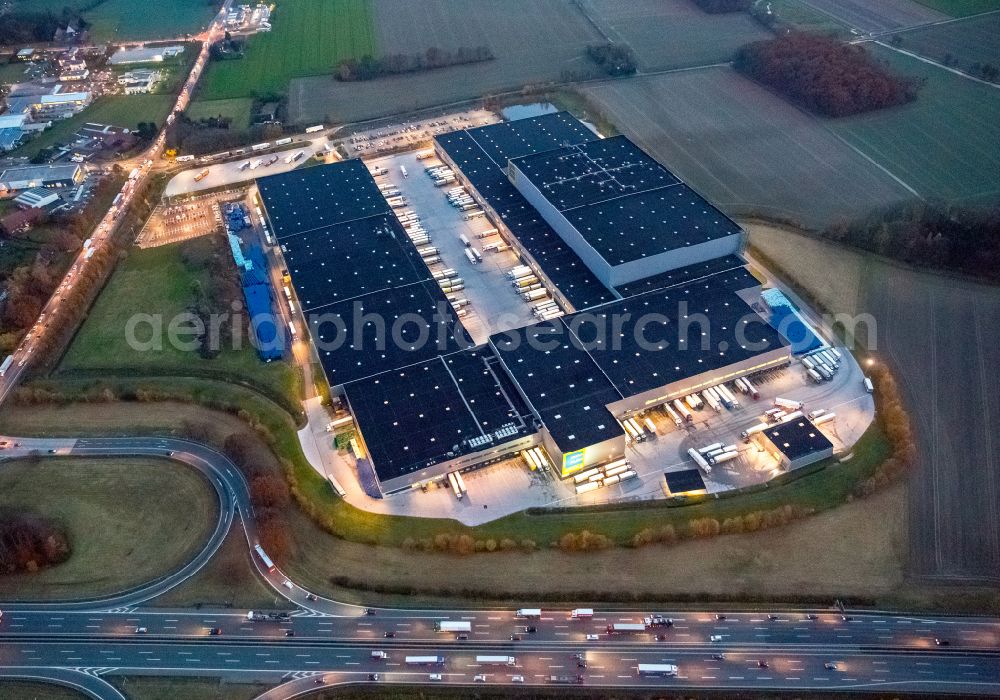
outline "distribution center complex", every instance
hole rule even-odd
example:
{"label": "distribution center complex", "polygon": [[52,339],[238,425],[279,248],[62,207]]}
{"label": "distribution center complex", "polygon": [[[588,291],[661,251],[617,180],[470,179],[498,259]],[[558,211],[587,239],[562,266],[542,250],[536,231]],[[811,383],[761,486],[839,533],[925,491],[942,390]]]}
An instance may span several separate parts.
{"label": "distribution center complex", "polygon": [[474,348],[445,295],[360,159],[292,171],[258,179],[263,208],[285,256],[291,279],[332,390],[347,400],[381,493],[388,494],[501,459],[533,446],[542,446],[562,477],[624,455],[626,434],[618,420],[726,380],[789,363],[790,343],[759,313],[761,286],[740,257],[746,237],[737,225],[625,137],[599,139],[579,121],[564,112],[440,135],[434,148],[567,314],[560,318],[493,335],[485,344]]}

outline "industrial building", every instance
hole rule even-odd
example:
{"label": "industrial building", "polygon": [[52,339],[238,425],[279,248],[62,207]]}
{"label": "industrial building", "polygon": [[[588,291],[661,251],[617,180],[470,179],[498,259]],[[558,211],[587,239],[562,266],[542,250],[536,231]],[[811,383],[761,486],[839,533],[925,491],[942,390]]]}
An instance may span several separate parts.
{"label": "industrial building", "polygon": [[833,444],[810,420],[803,416],[777,424],[755,435],[756,442],[775,458],[786,471],[803,467],[831,456],[833,452]]}
{"label": "industrial building", "polygon": [[58,165],[35,165],[12,167],[0,171],[0,195],[6,195],[11,193],[33,188],[42,187],[52,188],[57,187],[70,187],[82,183],[85,178],[85,173],[79,164],[60,164]]}
{"label": "industrial building", "polygon": [[170,45],[168,46],[159,46],[128,48],[124,47],[118,49],[110,58],[108,62],[113,65],[119,65],[137,63],[162,62],[166,59],[183,53],[185,47],[181,45]]}
{"label": "industrial building", "polygon": [[[568,113],[557,113],[437,136],[435,149],[521,258],[539,277],[566,315],[492,336],[485,345],[471,347],[445,296],[364,164],[357,159],[258,179],[262,206],[284,254],[290,276],[332,390],[347,401],[360,436],[359,467],[368,466],[385,495],[541,446],[558,474],[563,477],[623,456],[628,436],[620,421],[707,387],[790,363],[791,346],[762,313],[761,287],[741,256],[746,236],[737,225],[626,138],[601,139]],[[379,314],[387,326],[405,315],[439,329],[441,342],[420,343],[413,333],[379,346],[378,322],[367,313]]]}
{"label": "industrial building", "polygon": [[14,198],[14,203],[23,208],[28,209],[32,208],[37,209],[44,209],[59,202],[61,198],[58,193],[50,189],[38,187],[26,190],[22,192]]}
{"label": "industrial building", "polygon": [[460,323],[448,312],[448,301],[379,190],[366,166],[359,159],[336,164],[306,168],[258,179],[262,207],[284,256],[301,309],[306,318],[329,384],[334,387],[461,349],[468,344]]}

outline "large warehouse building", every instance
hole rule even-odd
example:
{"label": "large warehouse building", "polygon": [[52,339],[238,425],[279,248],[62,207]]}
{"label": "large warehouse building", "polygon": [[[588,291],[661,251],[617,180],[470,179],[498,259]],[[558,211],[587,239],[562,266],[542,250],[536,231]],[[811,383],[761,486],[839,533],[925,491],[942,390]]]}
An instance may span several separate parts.
{"label": "large warehouse building", "polygon": [[[600,139],[569,114],[561,113],[439,135],[435,147],[525,263],[537,273],[567,316],[491,336],[487,344],[472,348],[446,297],[360,159],[294,171],[258,180],[263,206],[279,244],[331,388],[348,402],[378,489],[385,495],[500,459],[540,444],[561,476],[622,456],[627,436],[619,421],[700,389],[790,362],[790,343],[759,314],[761,287],[740,256],[746,238],[737,225],[624,137]],[[419,318],[436,331],[436,342],[425,342],[411,326]],[[385,332],[404,316],[409,321],[393,339]]]}

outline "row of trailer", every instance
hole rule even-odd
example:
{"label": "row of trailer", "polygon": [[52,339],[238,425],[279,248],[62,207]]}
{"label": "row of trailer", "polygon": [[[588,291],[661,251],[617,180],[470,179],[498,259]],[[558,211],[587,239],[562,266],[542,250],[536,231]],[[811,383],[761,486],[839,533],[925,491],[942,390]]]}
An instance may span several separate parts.
{"label": "row of trailer", "polygon": [[832,347],[818,349],[801,357],[800,360],[811,380],[817,384],[831,380],[839,368],[842,357],[840,351]]}
{"label": "row of trailer", "polygon": [[530,266],[521,264],[507,271],[507,276],[515,292],[520,295],[523,300],[531,305],[532,315],[541,320],[551,320],[564,315],[563,311],[550,295],[540,278]]}
{"label": "row of trailer", "polygon": [[425,172],[432,180],[435,186],[442,187],[457,181],[457,176],[451,168],[442,164],[430,165],[425,167]]}
{"label": "row of trailer", "polygon": [[551,463],[547,456],[541,448],[537,446],[521,451],[521,456],[528,465],[531,471],[543,471],[547,468],[551,467]]}
{"label": "row of trailer", "polygon": [[637,473],[631,466],[626,458],[621,458],[604,465],[587,469],[573,476],[574,484],[577,494],[583,494],[604,487],[620,483],[638,477]]}
{"label": "row of trailer", "polygon": [[727,462],[738,457],[738,449],[736,445],[726,445],[723,443],[715,443],[699,448],[688,448],[688,454],[691,458],[706,474],[710,474],[713,466]]}
{"label": "row of trailer", "polygon": [[[375,165],[371,171],[382,194],[394,209],[397,219],[424,262],[432,272],[432,277],[439,285],[459,318],[466,317],[469,313],[470,301],[459,293],[465,288],[464,278],[459,277],[457,271],[451,268],[440,268],[443,263],[439,249],[433,245],[429,232],[424,228],[420,216],[411,209],[406,208],[406,200],[401,194],[399,189],[391,182],[379,182],[378,178],[387,175],[388,169]],[[455,493],[457,498],[461,498],[464,488]]]}
{"label": "row of trailer", "polygon": [[457,471],[448,473],[448,479],[449,485],[457,500],[461,500],[467,491],[464,481],[460,472]]}

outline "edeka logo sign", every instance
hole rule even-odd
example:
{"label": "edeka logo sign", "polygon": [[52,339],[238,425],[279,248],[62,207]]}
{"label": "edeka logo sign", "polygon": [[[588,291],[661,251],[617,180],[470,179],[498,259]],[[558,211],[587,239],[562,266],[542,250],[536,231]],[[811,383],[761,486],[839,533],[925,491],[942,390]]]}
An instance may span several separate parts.
{"label": "edeka logo sign", "polygon": [[561,476],[565,477],[579,470],[584,466],[585,460],[585,448],[577,451],[564,454],[562,463]]}

